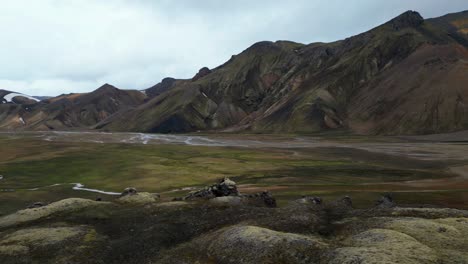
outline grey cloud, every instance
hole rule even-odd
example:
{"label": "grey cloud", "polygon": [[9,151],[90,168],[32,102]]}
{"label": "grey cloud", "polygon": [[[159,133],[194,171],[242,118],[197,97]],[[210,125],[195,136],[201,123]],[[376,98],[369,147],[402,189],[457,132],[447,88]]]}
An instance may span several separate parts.
{"label": "grey cloud", "polygon": [[341,1],[335,0],[249,1],[245,0],[231,1],[206,0],[202,1],[181,0],[177,1],[167,0],[158,1],[142,0],[137,1],[123,0],[110,1],[98,0],[65,1],[61,0],[45,0],[40,1],[12,0],[0,3],[0,30],[2,37],[0,44],[0,89],[8,89],[35,95],[56,95],[62,93],[91,91],[106,81],[118,87],[130,89],[142,89],[150,86],[167,76],[189,79],[202,66],[215,67],[229,59],[231,55],[240,52],[257,41],[285,39],[305,43],[321,41],[328,42],[354,35],[378,25],[409,9],[417,10],[425,17],[432,17],[468,9],[468,2],[464,0],[441,1],[435,0],[409,0],[379,1],[371,0]]}

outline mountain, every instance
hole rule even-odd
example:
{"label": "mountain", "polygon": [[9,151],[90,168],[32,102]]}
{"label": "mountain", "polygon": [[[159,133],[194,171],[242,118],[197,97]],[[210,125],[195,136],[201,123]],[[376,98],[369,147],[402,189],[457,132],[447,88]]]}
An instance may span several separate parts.
{"label": "mountain", "polygon": [[408,11],[386,23],[362,34],[331,43],[314,43],[306,45],[287,41],[261,42],[255,44],[217,68],[199,74],[191,80],[179,80],[168,89],[148,102],[124,114],[122,118],[113,120],[101,127],[109,130],[155,132],[188,132],[200,130],[218,130],[233,131],[246,130],[258,132],[310,132],[340,130],[363,134],[418,134],[456,131],[468,128],[468,12],[450,14],[439,18],[424,20],[417,12]]}
{"label": "mountain", "polygon": [[10,91],[6,90],[0,90],[0,103],[5,104],[29,105],[37,104],[36,103],[40,100],[31,96],[20,93]]}
{"label": "mountain", "polygon": [[13,124],[6,122],[0,122],[2,128],[32,130],[52,130],[56,129],[60,130],[77,129],[90,129],[98,123],[114,115],[117,115],[141,104],[147,99],[146,95],[136,90],[121,90],[109,84],[105,84],[96,90],[90,93],[76,94],[68,94],[44,100],[29,108],[22,108],[16,115],[17,120],[20,117],[23,122]]}
{"label": "mountain", "polygon": [[425,20],[417,12],[408,11],[377,27],[358,35],[330,43],[312,43],[306,45],[289,41],[258,42],[220,66],[213,69],[203,68],[190,79],[166,78],[154,86],[142,91],[123,91],[107,85],[90,94],[73,94],[45,100],[36,105],[25,129],[85,129],[93,128],[114,131],[129,131],[166,133],[204,131],[247,131],[265,133],[303,133],[337,131],[361,134],[426,134],[468,130],[468,11]]}
{"label": "mountain", "polygon": [[174,87],[177,81],[176,79],[168,77],[169,78],[164,78],[161,82],[149,88],[144,90],[144,92],[148,97],[153,98],[167,91],[171,88]]}
{"label": "mountain", "polygon": [[37,104],[38,104],[39,100],[30,96],[21,93],[4,90],[0,90],[0,129],[10,129],[14,127],[20,127],[25,125],[25,121],[22,117],[22,112],[23,112]]}
{"label": "mountain", "polygon": [[40,101],[48,99],[53,98],[53,96],[33,96],[34,98],[39,100]]}

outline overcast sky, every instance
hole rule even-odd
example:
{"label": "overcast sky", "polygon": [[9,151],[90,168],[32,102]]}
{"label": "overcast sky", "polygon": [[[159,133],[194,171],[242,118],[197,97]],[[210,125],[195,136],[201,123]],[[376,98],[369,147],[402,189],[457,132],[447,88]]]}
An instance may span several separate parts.
{"label": "overcast sky", "polygon": [[220,1],[216,0],[161,0],[157,1],[145,0],[75,0],[0,0],[0,88],[35,95],[56,95],[64,93],[92,91],[104,83],[110,83],[122,89],[143,89],[151,86],[165,77],[190,78],[203,66],[215,67],[254,43],[263,40],[290,40],[303,43],[338,40],[365,31],[386,21],[407,10],[418,10],[425,19],[468,9],[468,0],[452,0],[448,1],[434,0],[359,0],[353,1],[331,0],[291,0],[287,1],[259,0]]}

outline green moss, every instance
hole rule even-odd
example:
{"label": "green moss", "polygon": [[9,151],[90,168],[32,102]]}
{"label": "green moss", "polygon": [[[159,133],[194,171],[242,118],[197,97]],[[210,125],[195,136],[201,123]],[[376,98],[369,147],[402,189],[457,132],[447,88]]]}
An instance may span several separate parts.
{"label": "green moss", "polygon": [[95,229],[90,229],[83,238],[83,242],[86,243],[95,242],[97,239],[97,235],[98,235]]}

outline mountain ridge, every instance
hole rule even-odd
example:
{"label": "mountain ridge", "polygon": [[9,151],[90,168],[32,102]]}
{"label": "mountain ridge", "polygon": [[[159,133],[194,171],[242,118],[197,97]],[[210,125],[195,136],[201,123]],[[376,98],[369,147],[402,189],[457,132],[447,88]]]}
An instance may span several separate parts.
{"label": "mountain ridge", "polygon": [[[189,80],[166,78],[154,86],[140,92],[140,96],[121,93],[122,107],[113,107],[110,102],[104,103],[107,114],[83,122],[79,120],[56,128],[92,128],[113,131],[128,131],[162,133],[181,133],[199,131],[247,131],[265,133],[309,133],[339,130],[361,134],[422,134],[448,132],[468,129],[468,78],[464,72],[468,72],[468,11],[449,14],[438,18],[424,19],[416,11],[407,11],[383,24],[360,34],[336,42],[303,44],[287,41],[263,41],[255,43],[223,64],[213,69],[203,68]],[[92,93],[100,93],[101,88],[111,98],[116,91],[108,84]],[[21,129],[37,129],[30,126],[22,126]],[[94,102],[86,95],[84,102]],[[123,98],[128,96],[133,99],[128,100]]]}

